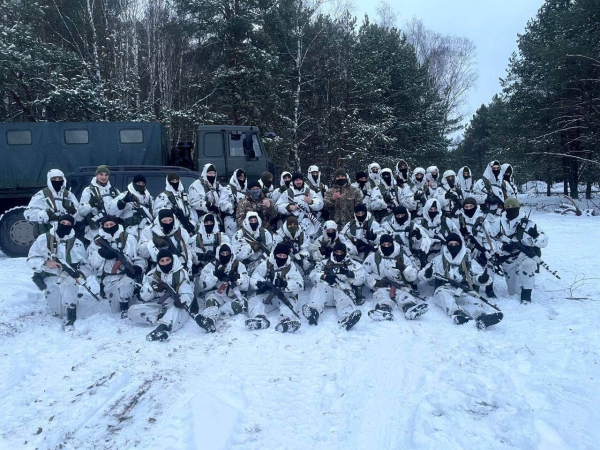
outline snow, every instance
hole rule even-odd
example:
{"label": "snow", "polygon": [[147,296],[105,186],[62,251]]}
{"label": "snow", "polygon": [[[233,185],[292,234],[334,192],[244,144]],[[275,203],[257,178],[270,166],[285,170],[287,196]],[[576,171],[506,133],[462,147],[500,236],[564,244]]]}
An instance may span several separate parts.
{"label": "snow", "polygon": [[370,302],[363,306],[363,318],[350,333],[339,329],[333,308],[326,309],[317,328],[305,323],[296,334],[280,335],[272,329],[250,332],[243,328],[243,317],[225,318],[216,334],[206,335],[191,321],[165,343],[149,343],[144,339],[149,329],[132,325],[90,299],[73,335],[62,331],[60,321],[48,314],[42,294],[34,287],[24,260],[0,257],[2,284],[0,292],[0,388],[3,410],[0,432],[0,448],[76,449],[392,449],[478,449],[594,449],[600,441],[597,410],[600,403],[599,341],[600,292],[597,232],[599,218],[538,212],[531,214],[551,240],[542,258],[563,277],[560,281],[541,269],[531,305],[522,306],[516,297],[508,297],[503,280],[497,280],[498,304],[506,315],[502,323],[481,333],[472,322],[458,327],[433,304],[428,314],[410,323],[397,313],[395,322],[377,323],[366,317]]}

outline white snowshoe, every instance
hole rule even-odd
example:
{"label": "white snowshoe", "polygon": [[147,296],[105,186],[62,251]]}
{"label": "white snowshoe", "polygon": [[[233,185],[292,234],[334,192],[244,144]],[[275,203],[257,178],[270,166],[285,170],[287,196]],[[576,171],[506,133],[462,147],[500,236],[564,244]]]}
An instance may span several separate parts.
{"label": "white snowshoe", "polygon": [[360,310],[356,310],[351,313],[343,318],[339,321],[339,325],[349,331],[360,320],[362,314]]}
{"label": "white snowshoe", "polygon": [[408,320],[413,320],[425,314],[428,310],[428,303],[420,303],[416,304],[411,302],[406,304],[402,308],[404,312],[405,318]]}
{"label": "white snowshoe", "polygon": [[382,305],[376,304],[375,309],[368,311],[368,315],[372,320],[379,321],[385,321],[383,320],[391,321],[395,318],[392,313],[392,308],[388,305]]}
{"label": "white snowshoe", "polygon": [[301,326],[301,322],[296,320],[293,320],[288,318],[284,318],[276,325],[275,330],[282,333],[290,332],[294,332],[298,330]]}
{"label": "white snowshoe", "polygon": [[256,330],[269,328],[270,324],[270,323],[264,315],[259,315],[254,318],[252,318],[246,319],[245,324],[246,328],[250,330]]}
{"label": "white snowshoe", "polygon": [[308,320],[309,325],[316,325],[318,324],[318,320],[320,315],[317,309],[311,307],[305,304],[302,307],[302,313],[304,317]]}

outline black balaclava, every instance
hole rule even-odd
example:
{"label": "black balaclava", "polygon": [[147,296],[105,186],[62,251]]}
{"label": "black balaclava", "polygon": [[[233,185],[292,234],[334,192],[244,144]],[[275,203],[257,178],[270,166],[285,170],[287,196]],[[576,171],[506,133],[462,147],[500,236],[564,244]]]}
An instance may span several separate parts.
{"label": "black balaclava", "polygon": [[334,232],[327,232],[326,230],[326,234],[330,241],[334,241],[336,239],[337,235],[337,230],[332,231]]}
{"label": "black balaclava", "polygon": [[401,189],[404,186],[405,182],[406,181],[402,178],[400,177],[398,178],[397,179],[397,183]]}
{"label": "black balaclava", "polygon": [[[207,181],[212,185],[214,184],[216,177],[217,176],[212,176],[206,175]],[[215,171],[216,173],[216,169],[214,165],[209,165],[206,172]]]}
{"label": "black balaclava", "polygon": [[[174,256],[172,252],[168,249],[166,248],[162,248],[164,249],[159,250],[156,260],[158,264],[158,266],[163,273],[168,273],[172,270],[174,262]],[[162,258],[165,258],[163,257],[169,257],[171,260],[170,264],[162,265],[159,263]]]}
{"label": "black balaclava", "polygon": [[[224,244],[220,247],[219,251],[219,255],[218,256],[220,264],[224,265],[224,266],[228,264],[230,261],[232,257],[232,251],[229,245],[225,244]],[[222,253],[224,251],[229,251],[229,255],[225,256],[221,255],[221,251]]]}
{"label": "black balaclava", "polygon": [[410,218],[410,216],[406,207],[404,206],[395,206],[392,211],[395,217],[398,213],[399,214],[403,214],[405,215],[401,219],[395,218],[396,222],[400,225],[404,225]]}
{"label": "black balaclava", "polygon": [[[475,199],[471,197],[468,197],[464,200],[463,205],[463,211],[466,216],[470,218],[472,218],[477,210],[477,203]],[[474,208],[470,209],[464,209],[464,205],[468,205],[466,204],[470,204],[474,206]]]}
{"label": "black balaclava", "polygon": [[[393,239],[391,235],[387,234],[385,234],[380,237],[380,249],[382,254],[387,257],[391,255],[394,251]],[[392,243],[392,245],[388,247],[381,245],[381,244],[385,243],[388,242]]]}
{"label": "black balaclava", "polygon": [[[336,262],[342,262],[346,257],[347,253],[347,249],[345,245],[340,241],[338,241],[334,246],[332,252],[332,254]],[[335,252],[338,251],[344,251],[343,255],[336,255]]]}
{"label": "black balaclava", "polygon": [[438,176],[439,176],[439,172],[431,172],[431,176],[433,180],[437,180]]}
{"label": "black balaclava", "polygon": [[256,220],[258,221],[253,223],[249,221],[250,228],[254,231],[256,231],[258,229],[259,225],[258,220]]}
{"label": "black balaclava", "polygon": [[[113,216],[109,215],[106,215],[102,220],[102,227],[104,231],[112,236],[116,235],[115,234],[118,230],[119,226],[118,221],[119,223],[119,219]],[[104,223],[111,221],[115,223],[116,224],[111,227],[107,228],[108,227],[104,227]]]}
{"label": "black balaclava", "polygon": [[469,168],[465,166],[463,170],[463,178],[466,179],[470,178],[470,170]]}
{"label": "black balaclava", "polygon": [[244,171],[242,169],[238,169],[236,176],[238,183],[242,189],[245,187],[247,179],[241,180],[240,179],[240,175],[246,175]]}
{"label": "black balaclava", "polygon": [[289,188],[290,184],[291,184],[292,180],[291,178],[287,180],[284,178],[287,178],[287,174],[283,179],[285,186]]}
{"label": "black balaclava", "polygon": [[272,186],[273,176],[270,172],[269,172],[266,171],[261,174],[260,179],[265,187],[269,188]]}
{"label": "black balaclava", "polygon": [[340,186],[340,187],[345,185],[347,183],[347,179],[343,178],[340,178],[335,180],[336,185]]}
{"label": "black balaclava", "polygon": [[63,185],[63,180],[58,181],[54,180],[51,180],[51,183],[54,190],[58,193],[61,189]]}
{"label": "black balaclava", "polygon": [[[439,214],[439,210],[434,212],[432,212],[428,210],[427,213],[430,219],[433,220],[434,220],[437,215]],[[435,203],[432,203],[429,209],[430,209],[435,206],[437,210],[438,209],[438,205],[437,202],[433,202]]]}
{"label": "black balaclava", "polygon": [[[367,207],[365,204],[361,203],[356,205],[355,204],[354,210],[356,219],[361,223],[365,221],[367,217]],[[358,212],[362,212],[366,213],[362,216],[356,216],[356,212],[357,214]]]}
{"label": "black balaclava", "polygon": [[391,173],[386,171],[381,174],[381,175],[382,178],[389,187],[391,184],[392,177]]}
{"label": "black balaclava", "polygon": [[295,238],[297,233],[298,233],[299,227],[298,220],[295,216],[291,216],[287,218],[286,223],[288,230],[292,236],[293,237]]}
{"label": "black balaclava", "polygon": [[514,219],[517,218],[520,212],[520,207],[513,207],[511,208],[507,208],[505,209],[507,221],[508,219],[509,221]]}
{"label": "black balaclava", "polygon": [[[74,217],[68,214],[62,214],[58,219],[58,223],[56,229],[56,234],[59,238],[63,238],[69,234],[73,228],[75,221]],[[70,221],[71,225],[66,225],[59,223],[64,220]]]}
{"label": "black balaclava", "polygon": [[[169,209],[161,209],[159,212],[159,221],[161,228],[165,234],[166,235],[167,235],[173,230],[175,222],[173,212]],[[174,218],[172,222],[167,224],[162,222],[162,219],[168,217]]]}
{"label": "black balaclava", "polygon": [[[492,167],[492,172],[497,180],[499,176],[501,171],[501,169],[500,168],[496,170],[495,171]],[[494,161],[492,165],[492,166],[496,165],[500,166],[499,162],[498,161]]]}
{"label": "black balaclava", "polygon": [[[203,219],[205,230],[207,234],[212,234],[214,230],[215,222],[215,218],[213,214],[206,214]],[[207,221],[211,221],[214,222],[210,225],[205,224]]]}
{"label": "black balaclava", "polygon": [[[356,180],[360,187],[362,189],[366,184],[368,179],[368,177],[367,173],[363,171],[360,171],[356,173]],[[366,180],[363,182],[359,181],[360,178],[366,178],[367,180]]]}
{"label": "black balaclava", "polygon": [[[397,167],[398,167],[399,172],[406,178],[408,173],[408,166],[405,161],[404,162],[403,160],[399,162]],[[406,167],[402,168],[401,169],[400,164],[405,164]]]}
{"label": "black balaclava", "polygon": [[424,177],[425,176],[421,173],[417,173],[416,175],[415,173],[415,180],[420,183],[421,182],[423,181]]}
{"label": "black balaclava", "polygon": [[507,170],[505,172],[503,177],[505,181],[510,182],[511,180],[512,173],[512,169],[511,168],[507,168]]}
{"label": "black balaclava", "polygon": [[451,175],[453,176],[448,176],[446,179],[447,182],[449,187],[454,189],[456,181],[455,176]]}
{"label": "black balaclava", "polygon": [[[169,173],[167,176],[167,180],[174,190],[176,192],[178,192],[180,182],[179,180],[179,176],[175,173]],[[174,180],[178,180],[176,182],[172,181]]]}
{"label": "black balaclava", "polygon": [[133,186],[135,190],[141,194],[145,194],[146,186],[142,186],[135,184],[139,182],[144,182],[146,185],[146,180],[145,176],[141,174],[136,174],[133,180]]}
{"label": "black balaclava", "polygon": [[446,236],[446,241],[447,243],[452,241],[456,241],[460,244],[457,246],[447,246],[448,250],[454,259],[462,249],[462,240],[458,234],[454,233],[449,233],[447,237]]}
{"label": "black balaclava", "polygon": [[[275,247],[273,251],[275,261],[278,267],[283,267],[286,263],[288,259],[288,256],[290,252],[289,246],[283,243],[278,243]],[[281,253],[287,254],[285,258],[280,258],[276,256]]]}

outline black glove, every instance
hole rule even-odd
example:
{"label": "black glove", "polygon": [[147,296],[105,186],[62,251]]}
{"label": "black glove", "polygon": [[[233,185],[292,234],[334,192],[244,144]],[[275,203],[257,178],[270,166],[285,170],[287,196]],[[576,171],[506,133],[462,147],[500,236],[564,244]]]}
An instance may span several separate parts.
{"label": "black glove", "polygon": [[251,241],[249,244],[252,250],[255,252],[259,251],[261,248],[260,243],[257,241]]}
{"label": "black glove", "polygon": [[464,226],[459,229],[459,230],[462,236],[465,237],[469,235],[469,232],[466,226]]}
{"label": "black glove", "polygon": [[193,264],[192,267],[192,275],[194,276],[201,272],[203,265],[201,264]]}
{"label": "black glove", "polygon": [[276,278],[274,282],[274,286],[280,289],[284,289],[286,288],[288,284],[286,280],[278,277],[279,278]]}
{"label": "black glove", "polygon": [[222,270],[218,268],[214,270],[213,275],[220,281],[227,281],[228,278],[226,273]]}
{"label": "black glove", "polygon": [[187,232],[191,235],[195,234],[195,227],[192,223],[188,221],[184,227]]}
{"label": "black glove", "polygon": [[268,291],[269,290],[269,286],[268,283],[262,281],[258,281],[260,282],[257,282],[257,294],[262,294]]}
{"label": "black glove", "polygon": [[423,193],[419,191],[414,194],[414,200],[416,201],[420,201],[422,199],[423,195]]}
{"label": "black glove", "polygon": [[540,234],[537,229],[537,225],[534,226],[534,227],[530,229],[527,233],[528,234],[533,238],[537,238]]}
{"label": "black glove", "polygon": [[117,250],[100,247],[98,250],[98,254],[103,258],[108,260],[112,260],[117,258],[118,254]]}
{"label": "black glove", "polygon": [[369,245],[363,241],[362,240],[358,240],[356,243],[357,252],[362,253],[367,251],[367,247],[369,247]]}
{"label": "black glove", "polygon": [[153,287],[154,291],[160,293],[165,291],[165,287],[163,282],[153,282],[152,285],[152,289]]}
{"label": "black glove", "polygon": [[375,241],[377,238],[377,236],[373,231],[369,230],[366,234],[366,238],[370,241]]}
{"label": "black glove", "polygon": [[99,198],[94,195],[93,195],[89,198],[88,203],[89,205],[93,207],[98,207],[100,204]]}
{"label": "black glove", "polygon": [[482,284],[484,284],[488,282],[489,278],[489,276],[487,272],[485,272],[480,276],[478,278],[478,282]]}
{"label": "black glove", "polygon": [[83,277],[85,279],[86,278],[84,274],[81,270],[77,270],[76,273],[79,276],[76,278],[80,278]]}
{"label": "black glove", "polygon": [[133,195],[128,191],[127,192],[123,198],[122,201],[125,203],[129,203],[134,201]]}
{"label": "black glove", "polygon": [[46,211],[48,216],[48,221],[58,221],[59,216],[51,209],[47,209]]}
{"label": "black glove", "polygon": [[230,271],[229,275],[228,276],[228,281],[233,282],[234,282],[240,278],[240,276],[238,272],[236,271]]}
{"label": "black glove", "polygon": [[396,261],[395,268],[401,271],[404,271],[406,268],[406,266],[401,258]]}
{"label": "black glove", "polygon": [[417,240],[418,240],[422,239],[422,235],[419,229],[415,228],[412,232],[412,237]]}
{"label": "black glove", "polygon": [[343,267],[339,270],[339,274],[347,277],[348,278],[355,278],[355,276],[354,272],[345,267]]}
{"label": "black glove", "polygon": [[495,196],[489,195],[488,193],[486,200],[487,203],[491,205],[498,205],[501,203],[499,199]]}
{"label": "black glove", "polygon": [[330,285],[332,285],[336,283],[336,277],[334,274],[330,273],[323,275],[322,279]]}
{"label": "black glove", "polygon": [[210,202],[206,202],[206,207],[208,211],[215,212],[219,213],[219,209],[218,206],[214,203]]}
{"label": "black glove", "polygon": [[502,246],[502,250],[509,253],[513,252],[517,247],[514,242],[510,242],[508,243],[504,243]]}
{"label": "black glove", "polygon": [[431,266],[427,268],[424,273],[426,279],[427,278],[431,278],[433,275],[433,266],[432,268]]}
{"label": "black glove", "polygon": [[122,200],[121,199],[117,201],[117,206],[119,210],[123,210],[126,206],[126,203]]}
{"label": "black glove", "polygon": [[183,309],[183,304],[180,299],[179,297],[173,299],[173,306],[180,309]]}

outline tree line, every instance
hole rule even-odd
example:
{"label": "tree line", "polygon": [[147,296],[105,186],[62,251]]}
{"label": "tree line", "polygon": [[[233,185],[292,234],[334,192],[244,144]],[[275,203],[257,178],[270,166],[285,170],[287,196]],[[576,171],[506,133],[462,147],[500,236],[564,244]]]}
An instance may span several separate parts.
{"label": "tree line", "polygon": [[599,182],[600,156],[600,0],[546,0],[535,17],[529,21],[524,33],[518,37],[518,50],[509,61],[506,77],[501,79],[502,93],[494,97],[490,103],[480,107],[465,130],[464,137],[455,154],[457,159],[473,167],[480,168],[493,159],[514,163],[516,177],[523,182],[527,180],[542,180],[547,182],[547,196],[553,182],[564,181],[564,194],[579,199],[578,184],[586,182],[586,198],[590,198],[593,184]]}
{"label": "tree line", "polygon": [[476,79],[475,46],[467,39],[440,35],[414,20],[401,29],[396,27],[388,5],[382,2],[380,21],[372,22],[366,15],[360,23],[347,6],[340,4],[325,11],[321,0],[7,0],[0,17],[0,121],[159,121],[167,127],[174,142],[193,139],[193,130],[200,124],[251,124],[278,135],[269,142],[276,165],[301,170],[315,163],[331,171],[341,166],[358,171],[374,160],[391,167],[401,158],[418,165],[451,163],[450,136],[460,129],[465,95]]}

